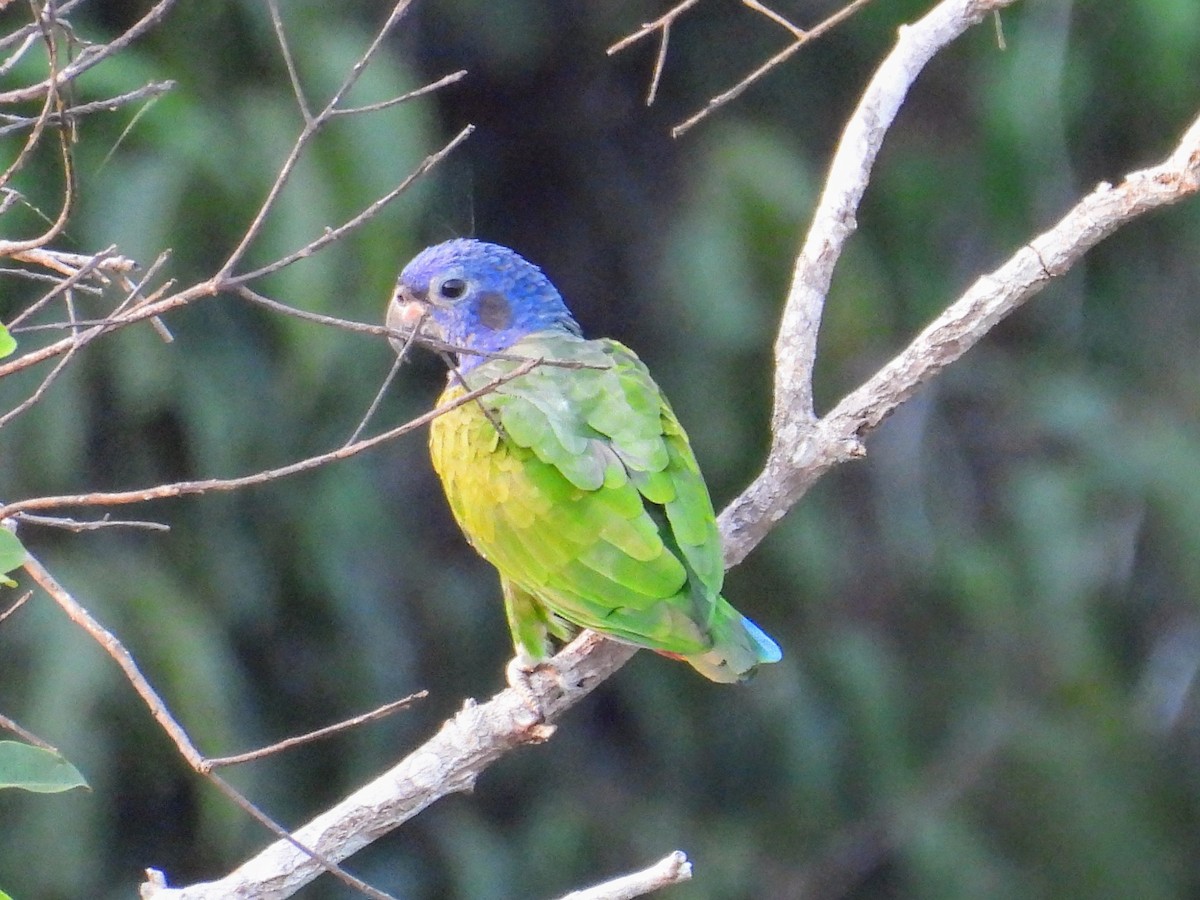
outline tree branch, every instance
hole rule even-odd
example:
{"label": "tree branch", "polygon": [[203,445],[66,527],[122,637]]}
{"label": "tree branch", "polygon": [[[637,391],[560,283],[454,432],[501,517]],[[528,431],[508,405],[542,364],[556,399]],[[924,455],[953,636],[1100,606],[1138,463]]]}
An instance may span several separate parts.
{"label": "tree branch", "polygon": [[629,900],[668,886],[690,880],[692,876],[691,864],[683,852],[677,850],[646,869],[602,883],[591,888],[572,892],[559,900]]}
{"label": "tree branch", "polygon": [[[522,745],[542,742],[552,736],[554,721],[632,657],[637,649],[585,632],[553,658],[552,665],[531,673],[529,694],[508,687],[481,706],[470,700],[428,741],[384,773],[291,834],[295,839],[333,861],[343,860],[412,817],[443,796],[471,789],[480,773],[506,753]],[[151,870],[140,894],[147,900],[218,900],[236,896],[287,897],[322,873],[323,866],[287,841],[277,841],[221,879],[177,889],[167,888],[161,873]]]}
{"label": "tree branch", "polygon": [[895,46],[875,72],[844,129],[808,233],[796,261],[775,347],[776,369],[772,429],[776,441],[790,440],[794,429],[811,428],[815,421],[812,396],[812,373],[816,358],[819,327],[833,272],[848,239],[857,228],[856,212],[869,182],[873,165],[887,133],[916,78],[936,53],[982,19],[989,11],[1009,5],[1016,0],[945,0],[914,24],[901,27]]}
{"label": "tree branch", "polygon": [[[1188,198],[1200,190],[1200,118],[1196,118],[1170,156],[1160,165],[1129,173],[1117,187],[1102,182],[1052,227],[1021,248],[1002,266],[979,279],[905,348],[902,352],[819,421],[811,420],[811,366],[785,366],[784,355],[798,347],[812,348],[811,336],[799,333],[799,328],[815,328],[821,300],[808,286],[792,291],[776,350],[780,357],[773,445],[762,473],[720,516],[727,564],[736,565],[750,552],[820,476],[835,465],[865,455],[861,439],[926,382],[976,344],[995,325],[1030,299],[1053,279],[1064,275],[1090,248],[1137,217]],[[792,308],[797,299],[802,311]]]}
{"label": "tree branch", "polygon": [[[106,59],[123,50],[135,40],[157,25],[178,0],[161,0],[117,39],[87,47],[66,67],[53,73],[52,77],[36,84],[0,93],[0,104],[10,104],[31,101],[43,96],[49,91],[58,90],[72,82],[89,69]],[[59,9],[60,15],[67,12]]]}
{"label": "tree branch", "polygon": [[36,508],[42,510],[68,507],[115,506],[190,495],[237,490],[307,471],[350,457],[421,427],[440,415],[493,391],[499,386],[523,375],[547,361],[531,358],[486,384],[385,432],[327,452],[282,466],[243,476],[178,482],[125,491],[37,497],[0,506],[0,520]]}

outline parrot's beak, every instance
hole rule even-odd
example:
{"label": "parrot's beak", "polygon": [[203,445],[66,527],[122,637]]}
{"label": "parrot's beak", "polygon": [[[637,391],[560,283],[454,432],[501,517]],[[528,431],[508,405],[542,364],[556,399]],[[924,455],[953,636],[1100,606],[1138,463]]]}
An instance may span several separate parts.
{"label": "parrot's beak", "polygon": [[[443,338],[441,330],[430,314],[432,310],[429,303],[417,295],[404,284],[399,284],[388,306],[386,320],[387,327],[395,331],[410,333],[417,329],[420,334],[439,339]],[[403,339],[392,337],[389,339],[395,349],[400,352],[405,343]]]}

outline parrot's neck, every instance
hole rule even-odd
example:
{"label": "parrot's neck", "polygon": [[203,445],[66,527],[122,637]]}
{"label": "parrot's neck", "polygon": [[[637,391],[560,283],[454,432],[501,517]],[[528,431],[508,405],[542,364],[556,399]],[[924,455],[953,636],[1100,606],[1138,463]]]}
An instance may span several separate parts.
{"label": "parrot's neck", "polygon": [[561,315],[538,323],[539,327],[513,327],[497,330],[482,328],[469,335],[459,345],[481,351],[477,353],[460,353],[458,359],[458,370],[465,374],[492,358],[487,354],[505,353],[514,349],[517,344],[529,340],[535,341],[539,338],[570,337],[578,338],[582,335],[579,326],[564,308]]}

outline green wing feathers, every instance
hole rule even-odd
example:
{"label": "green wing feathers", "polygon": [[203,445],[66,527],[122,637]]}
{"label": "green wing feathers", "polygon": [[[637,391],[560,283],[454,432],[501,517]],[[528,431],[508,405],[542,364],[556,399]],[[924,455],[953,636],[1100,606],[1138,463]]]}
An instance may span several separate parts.
{"label": "green wing feathers", "polygon": [[[724,574],[721,546],[711,501],[685,434],[645,367],[630,350],[613,341],[588,341],[557,333],[532,336],[512,347],[512,355],[576,362],[579,368],[544,365],[433,420],[430,442],[432,457],[455,517],[474,547],[500,571],[510,627],[519,653],[535,661],[547,657],[547,632],[562,637],[570,626],[590,628],[619,640],[682,657],[708,677],[720,681],[741,680],[758,664],[779,659],[778,646],[719,596]],[[469,372],[467,388],[477,388],[517,366],[520,361],[491,359]],[[440,401],[445,404],[463,393],[463,386],[453,381]]]}

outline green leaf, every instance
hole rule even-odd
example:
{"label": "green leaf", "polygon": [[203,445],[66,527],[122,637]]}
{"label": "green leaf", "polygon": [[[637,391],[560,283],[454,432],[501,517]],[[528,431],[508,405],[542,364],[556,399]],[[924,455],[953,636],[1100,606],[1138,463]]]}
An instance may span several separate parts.
{"label": "green leaf", "polygon": [[[17,343],[4,326],[0,323],[0,358],[3,358],[11,354],[17,348]],[[4,897],[0,894],[0,900]]]}
{"label": "green leaf", "polygon": [[10,896],[2,890],[0,890],[0,900],[13,900]]}
{"label": "green leaf", "polygon": [[86,781],[76,768],[57,752],[14,741],[0,741],[0,788],[17,788],[40,793],[56,793],[80,787],[88,788]]}
{"label": "green leaf", "polygon": [[24,564],[27,554],[25,549],[15,534],[0,525],[0,584],[8,586],[15,586],[15,582],[5,577],[6,573],[20,567]]}

